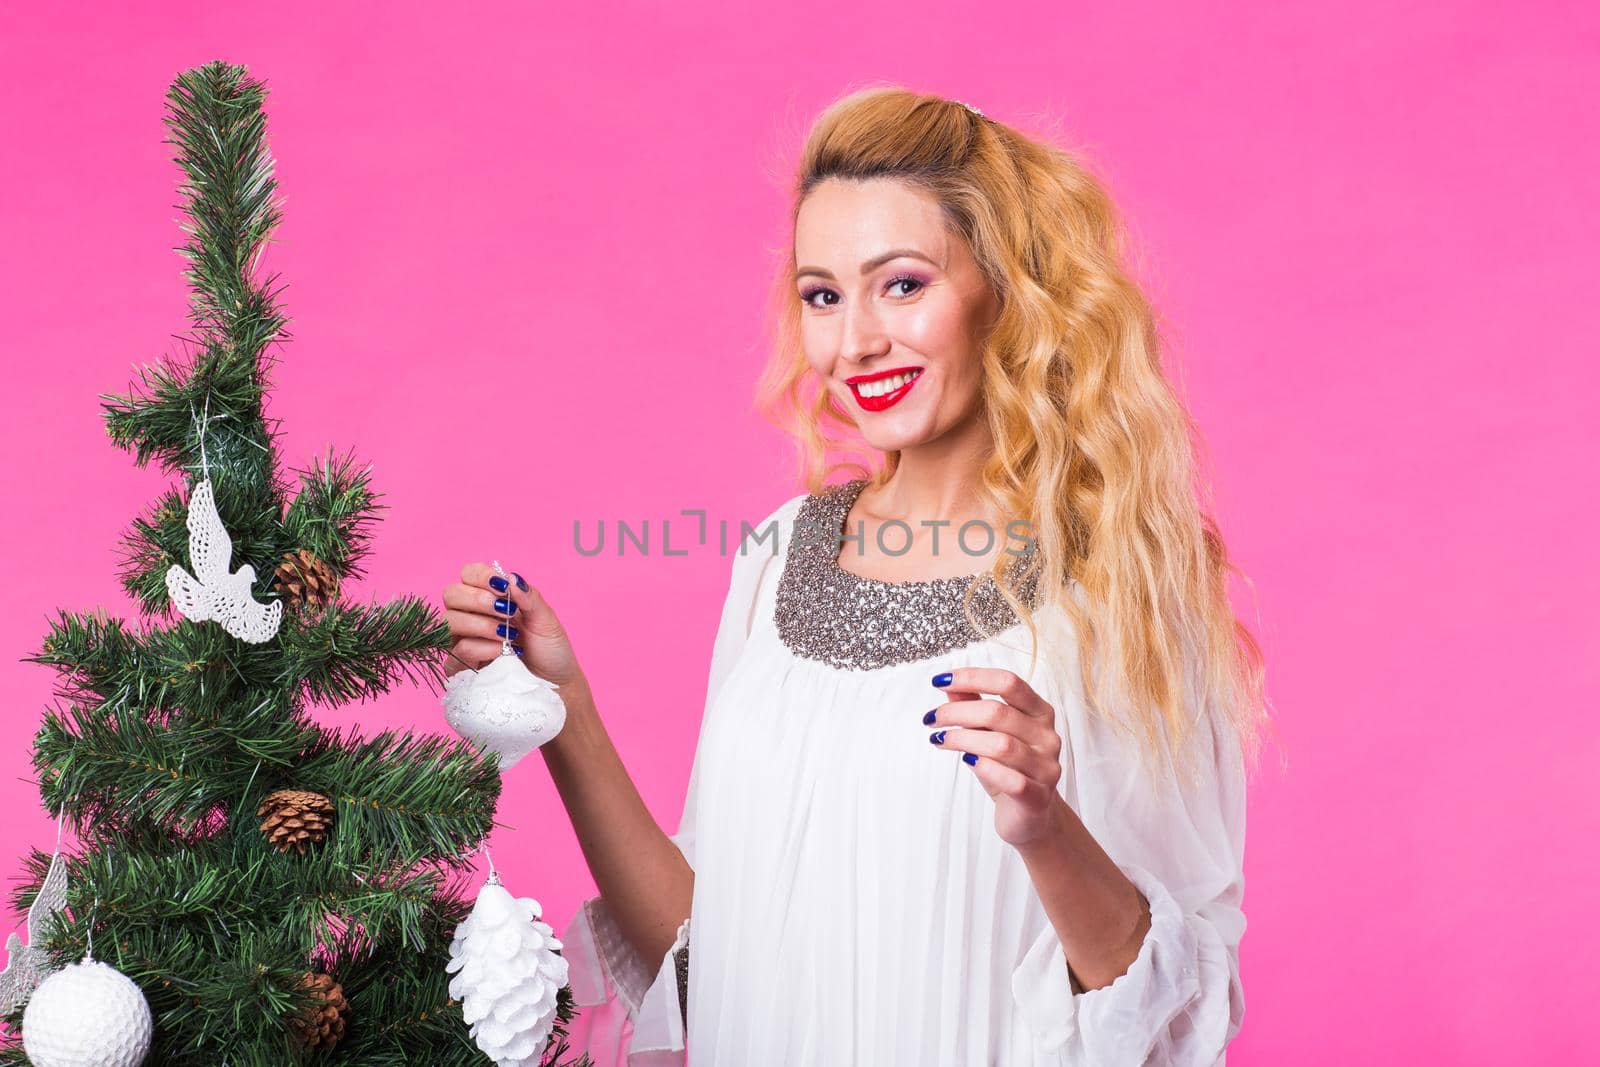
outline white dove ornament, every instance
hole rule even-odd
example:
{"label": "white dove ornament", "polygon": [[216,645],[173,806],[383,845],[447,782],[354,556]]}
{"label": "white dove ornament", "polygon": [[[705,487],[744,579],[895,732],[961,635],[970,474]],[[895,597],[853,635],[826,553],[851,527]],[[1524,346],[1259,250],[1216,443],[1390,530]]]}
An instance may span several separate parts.
{"label": "white dove ornament", "polygon": [[56,922],[55,914],[66,904],[67,874],[65,857],[58,847],[27,915],[28,944],[24,946],[15,931],[7,938],[8,964],[0,975],[0,1012],[8,1015],[26,1002],[32,993],[49,974],[48,956],[43,947]]}
{"label": "white dove ornament", "polygon": [[[503,637],[500,656],[479,670],[462,670],[446,680],[442,700],[447,722],[460,736],[499,756],[498,767],[502,772],[559,734],[565,723],[566,710],[554,684],[534,674],[511,647],[509,637]],[[495,561],[495,569],[504,577],[504,569]]]}
{"label": "white dove ornament", "polygon": [[271,639],[278,631],[283,608],[281,599],[262,604],[254,599],[253,589],[257,574],[249,563],[230,573],[232,542],[216,508],[212,484],[208,477],[191,492],[187,520],[193,576],[176,563],[167,570],[166,583],[171,599],[182,615],[195,622],[216,621],[234,637],[256,645]]}

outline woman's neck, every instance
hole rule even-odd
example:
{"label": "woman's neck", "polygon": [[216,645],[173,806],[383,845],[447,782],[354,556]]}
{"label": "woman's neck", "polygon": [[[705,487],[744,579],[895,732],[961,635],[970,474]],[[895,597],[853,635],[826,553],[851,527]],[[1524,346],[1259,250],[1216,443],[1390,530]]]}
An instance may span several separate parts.
{"label": "woman's neck", "polygon": [[[864,533],[863,542],[843,545],[840,566],[857,575],[892,581],[918,581],[931,578],[972,575],[987,569],[1006,544],[1005,520],[989,510],[978,489],[988,450],[979,441],[960,448],[904,450],[894,472],[883,486],[864,489],[855,500],[846,517],[847,534]],[[964,523],[984,523],[988,529],[972,528],[963,533]],[[882,532],[878,534],[886,522],[905,524]]]}

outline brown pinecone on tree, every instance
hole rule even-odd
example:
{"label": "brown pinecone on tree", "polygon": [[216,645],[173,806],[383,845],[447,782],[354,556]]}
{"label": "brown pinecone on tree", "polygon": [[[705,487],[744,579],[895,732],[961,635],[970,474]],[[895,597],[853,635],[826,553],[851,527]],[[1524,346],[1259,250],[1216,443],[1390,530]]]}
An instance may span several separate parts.
{"label": "brown pinecone on tree", "polygon": [[304,985],[309,988],[316,1003],[303,1013],[289,1017],[289,1026],[303,1047],[309,1050],[333,1048],[343,1036],[350,1008],[341,986],[332,975],[319,972],[308,972],[303,979]]}
{"label": "brown pinecone on tree", "polygon": [[337,575],[330,566],[307,550],[302,548],[285,554],[275,569],[276,583],[289,609],[298,611],[304,608],[319,609],[328,605],[337,597],[339,581]]}
{"label": "brown pinecone on tree", "polygon": [[302,855],[308,846],[324,840],[332,822],[334,804],[329,798],[316,792],[292,789],[279,789],[267,795],[258,807],[258,817],[264,817],[259,829],[274,847],[283,852],[293,849]]}

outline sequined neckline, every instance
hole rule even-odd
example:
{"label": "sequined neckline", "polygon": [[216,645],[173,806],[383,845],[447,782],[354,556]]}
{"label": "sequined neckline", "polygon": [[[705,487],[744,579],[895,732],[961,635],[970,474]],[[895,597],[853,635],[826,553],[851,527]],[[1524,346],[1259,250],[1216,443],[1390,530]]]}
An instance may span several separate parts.
{"label": "sequined neckline", "polygon": [[[837,560],[850,508],[866,484],[866,479],[855,479],[807,496],[798,510],[777,592],[775,620],[780,639],[794,654],[847,670],[868,670],[929,658],[984,639],[1019,622],[990,573],[898,582],[859,576],[845,570]],[[976,630],[961,604],[974,579],[978,582],[971,601],[972,613],[987,632]],[[1029,575],[1021,592],[1025,599],[1037,606],[1035,578]],[[1019,572],[1028,556],[1013,558],[1013,574]]]}

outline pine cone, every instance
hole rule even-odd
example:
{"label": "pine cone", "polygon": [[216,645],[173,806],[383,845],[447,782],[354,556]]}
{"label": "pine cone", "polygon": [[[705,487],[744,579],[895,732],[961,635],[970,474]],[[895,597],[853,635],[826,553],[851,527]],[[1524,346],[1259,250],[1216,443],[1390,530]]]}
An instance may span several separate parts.
{"label": "pine cone", "polygon": [[304,608],[319,609],[328,605],[337,597],[339,581],[337,575],[330,566],[307,550],[302,548],[285,554],[275,570],[276,583],[289,609],[298,610]]}
{"label": "pine cone", "polygon": [[312,993],[316,1003],[301,1014],[289,1017],[288,1024],[303,1048],[310,1050],[331,1048],[339,1042],[344,1033],[351,1006],[341,987],[331,974],[308,971],[302,982]]}
{"label": "pine cone", "polygon": [[258,817],[265,817],[259,828],[274,847],[286,853],[291,848],[303,855],[308,845],[322,841],[330,828],[335,807],[330,799],[316,792],[291,789],[279,789],[267,795],[258,808]]}

